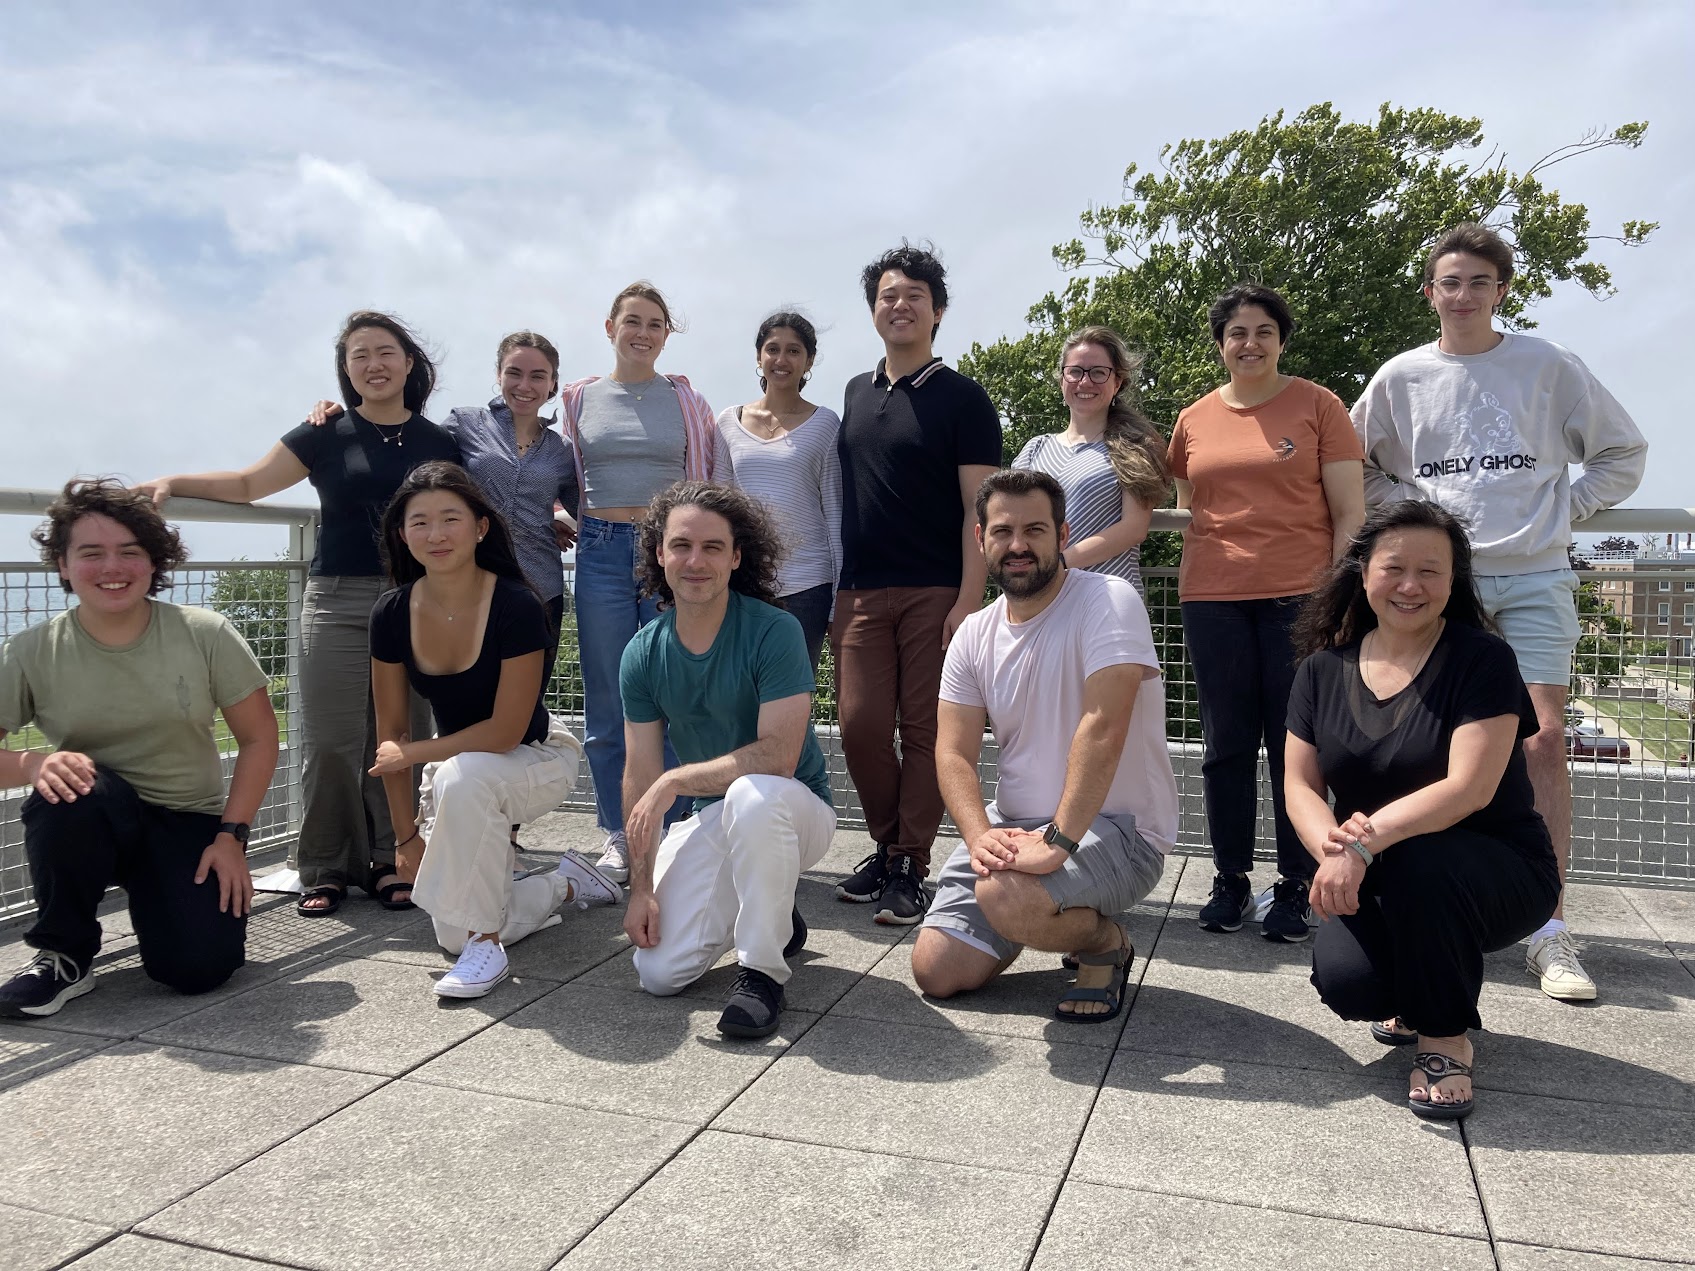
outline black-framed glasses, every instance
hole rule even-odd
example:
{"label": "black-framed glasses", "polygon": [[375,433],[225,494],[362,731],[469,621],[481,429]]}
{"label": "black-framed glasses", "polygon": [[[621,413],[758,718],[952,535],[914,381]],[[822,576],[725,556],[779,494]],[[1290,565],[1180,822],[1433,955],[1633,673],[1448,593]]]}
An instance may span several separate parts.
{"label": "black-framed glasses", "polygon": [[1104,384],[1114,373],[1114,367],[1097,365],[1088,367],[1078,366],[1064,366],[1062,373],[1065,379],[1074,384],[1079,384],[1086,378],[1095,385]]}

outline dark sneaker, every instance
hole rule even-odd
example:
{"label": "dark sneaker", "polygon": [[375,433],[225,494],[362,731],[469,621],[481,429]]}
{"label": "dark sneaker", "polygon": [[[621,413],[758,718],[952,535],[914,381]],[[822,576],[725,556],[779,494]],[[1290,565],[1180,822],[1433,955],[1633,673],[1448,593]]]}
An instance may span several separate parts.
{"label": "dark sneaker", "polygon": [[783,986],[756,969],[741,967],[734,987],[718,1023],[719,1031],[728,1036],[742,1038],[761,1038],[776,1032],[784,996]]}
{"label": "dark sneaker", "polygon": [[1256,906],[1248,875],[1218,873],[1215,877],[1210,897],[1200,910],[1198,916],[1200,927],[1207,932],[1228,933],[1238,931]]}
{"label": "dark sneaker", "polygon": [[0,987],[0,1016],[16,1018],[50,1016],[58,1012],[65,1003],[92,990],[96,986],[90,968],[80,967],[68,956],[52,951],[41,951],[29,966]]}
{"label": "dark sneaker", "polygon": [[888,848],[880,843],[874,852],[857,864],[855,872],[838,885],[836,892],[838,899],[855,903],[871,903],[881,896],[888,874]]}
{"label": "dark sneaker", "polygon": [[923,886],[923,875],[914,858],[902,855],[889,863],[887,879],[883,886],[874,919],[879,924],[908,926],[920,922],[928,906],[929,897]]}
{"label": "dark sneaker", "polygon": [[1274,885],[1272,903],[1262,921],[1262,935],[1268,940],[1284,942],[1302,942],[1308,938],[1311,913],[1308,897],[1309,883],[1300,879],[1280,878]]}
{"label": "dark sneaker", "polygon": [[783,956],[786,961],[793,957],[804,948],[808,934],[808,928],[797,906],[792,912],[792,934],[790,939],[783,949]]}

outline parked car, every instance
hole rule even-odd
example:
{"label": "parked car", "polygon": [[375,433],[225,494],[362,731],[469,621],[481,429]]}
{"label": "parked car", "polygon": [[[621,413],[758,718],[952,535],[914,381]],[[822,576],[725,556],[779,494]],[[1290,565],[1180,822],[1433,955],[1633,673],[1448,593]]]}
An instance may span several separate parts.
{"label": "parked car", "polygon": [[1628,742],[1624,739],[1603,734],[1598,726],[1591,724],[1576,724],[1565,727],[1565,747],[1569,757],[1600,762],[1627,763],[1631,761],[1631,750]]}

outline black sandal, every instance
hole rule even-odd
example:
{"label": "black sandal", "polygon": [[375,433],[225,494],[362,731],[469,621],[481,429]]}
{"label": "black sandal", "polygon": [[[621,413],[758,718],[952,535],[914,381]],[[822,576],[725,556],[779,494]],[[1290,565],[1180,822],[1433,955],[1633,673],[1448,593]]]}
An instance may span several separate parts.
{"label": "black sandal", "polygon": [[1373,1022],[1370,1027],[1371,1034],[1375,1040],[1386,1046],[1397,1047],[1416,1043],[1419,1035],[1414,1031],[1398,1031],[1405,1028],[1404,1022],[1398,1015],[1394,1021],[1395,1027],[1386,1027],[1380,1022]]}
{"label": "black sandal", "polygon": [[[395,866],[391,863],[373,865],[365,890],[386,909],[396,911],[408,910],[417,908],[409,896],[415,884],[400,877]],[[395,881],[378,887],[378,881],[386,875],[395,875]],[[407,898],[399,901],[394,899],[395,893],[402,890],[407,892]]]}
{"label": "black sandal", "polygon": [[[1127,984],[1134,958],[1134,948],[1127,931],[1119,924],[1123,946],[1107,953],[1073,955],[1080,966],[1112,966],[1118,969],[1117,984],[1096,988],[1071,987],[1056,1003],[1054,1010],[1056,1016],[1074,1023],[1089,1024],[1106,1022],[1117,1017],[1122,1009],[1127,992]],[[1096,1013],[1082,1013],[1060,1009],[1065,1003],[1099,1002],[1110,1004],[1110,1010]]]}
{"label": "black sandal", "polygon": [[1418,1100],[1408,1095],[1409,1108],[1417,1116],[1425,1120],[1454,1121],[1463,1119],[1473,1111],[1475,1100],[1470,1097],[1462,1101],[1436,1102],[1431,1098],[1437,1083],[1448,1077],[1472,1077],[1472,1066],[1441,1053],[1428,1051],[1414,1054],[1414,1066],[1429,1078],[1426,1088],[1427,1099]]}
{"label": "black sandal", "polygon": [[[337,912],[346,896],[346,888],[337,884],[325,884],[306,889],[296,902],[295,908],[298,915],[308,918],[326,917]],[[330,903],[324,905],[307,907],[306,901],[326,896]]]}

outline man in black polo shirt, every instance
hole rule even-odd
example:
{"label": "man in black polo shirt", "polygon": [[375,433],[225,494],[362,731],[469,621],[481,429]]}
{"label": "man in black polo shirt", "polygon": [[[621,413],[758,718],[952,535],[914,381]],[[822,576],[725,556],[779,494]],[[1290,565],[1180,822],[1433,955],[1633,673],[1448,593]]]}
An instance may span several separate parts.
{"label": "man in black polo shirt", "polygon": [[982,604],[986,568],[973,536],[977,486],[1002,464],[1001,423],[984,389],[934,356],[932,343],[947,303],[945,272],[934,254],[903,244],[865,267],[861,282],[886,354],[875,371],[854,377],[846,389],[839,448],[843,480],[842,569],[832,629],[843,753],[877,848],[836,891],[841,900],[876,904],[875,921],[909,926],[921,920],[927,899],[921,885],[944,807],[936,776],[937,705],[944,651],[959,623]]}

